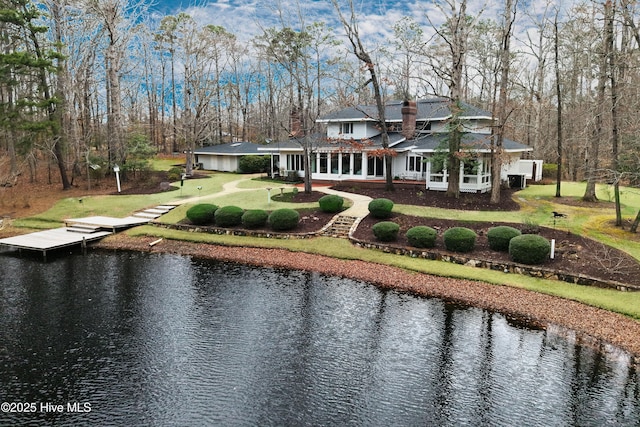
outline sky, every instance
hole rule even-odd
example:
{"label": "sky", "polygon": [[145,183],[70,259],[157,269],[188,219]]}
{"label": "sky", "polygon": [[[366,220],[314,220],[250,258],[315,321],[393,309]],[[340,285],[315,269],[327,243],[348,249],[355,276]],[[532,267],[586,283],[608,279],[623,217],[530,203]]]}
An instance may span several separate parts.
{"label": "sky", "polygon": [[[171,0],[155,0],[154,10],[161,16],[186,12],[203,24],[221,25],[242,40],[262,33],[264,28],[288,26],[298,30],[300,26],[298,6],[302,12],[306,25],[319,21],[324,21],[343,35],[342,29],[330,0]],[[432,23],[438,27],[443,21],[443,16],[434,5],[434,0],[353,0],[361,39],[371,45],[378,45],[393,38],[393,25],[404,17],[411,17],[420,24],[427,35],[431,32]],[[520,21],[516,31],[521,33],[515,37],[526,38],[525,33],[533,28],[530,16],[539,16],[550,3],[569,5],[573,0],[518,0],[518,17]],[[472,16],[480,16],[484,19],[493,19],[499,22],[503,1],[481,0],[468,0],[467,13]],[[344,5],[343,12],[348,17],[348,0],[338,0]]]}
{"label": "sky", "polygon": [[[261,33],[261,29],[280,26],[279,14],[287,26],[294,28],[299,26],[297,9],[299,5],[307,25],[317,21],[325,21],[335,28],[341,27],[336,20],[337,15],[329,0],[196,0],[197,6],[192,6],[193,2],[185,1],[181,3],[169,0],[156,0],[155,10],[164,15],[185,12],[204,23],[224,26],[231,32],[249,37]],[[405,16],[412,16],[418,20],[424,20],[427,12],[432,6],[430,1],[368,0],[354,0],[361,37],[368,38],[384,39],[392,34],[391,25]],[[345,14],[349,11],[345,7]],[[282,14],[277,13],[280,8]]]}

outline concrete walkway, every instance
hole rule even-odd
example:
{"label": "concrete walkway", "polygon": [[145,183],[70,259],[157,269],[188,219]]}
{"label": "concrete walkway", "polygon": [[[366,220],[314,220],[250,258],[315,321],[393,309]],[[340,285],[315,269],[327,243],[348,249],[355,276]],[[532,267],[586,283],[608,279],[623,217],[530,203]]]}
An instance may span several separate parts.
{"label": "concrete walkway", "polygon": [[[316,185],[311,190],[329,194],[334,194],[352,201],[352,206],[338,214],[340,216],[347,216],[361,219],[368,215],[368,204],[372,199],[367,196],[352,193],[337,191],[326,186]],[[239,188],[238,185],[242,182],[250,180],[256,177],[262,176],[262,174],[255,174],[251,175],[247,175],[240,179],[223,184],[222,190],[216,193],[210,194],[203,196],[198,196],[177,200],[169,204],[180,205],[187,203],[194,203],[203,200],[239,192],[258,190],[260,188]],[[281,183],[276,185],[274,182],[273,191],[273,195],[277,194],[276,190],[283,188],[295,188],[295,185]]]}
{"label": "concrete walkway", "polygon": [[368,196],[352,193],[338,191],[327,187],[319,186],[313,190],[328,194],[332,194],[340,196],[353,202],[352,206],[338,214],[341,216],[348,216],[362,219],[369,214],[368,205],[372,198]]}

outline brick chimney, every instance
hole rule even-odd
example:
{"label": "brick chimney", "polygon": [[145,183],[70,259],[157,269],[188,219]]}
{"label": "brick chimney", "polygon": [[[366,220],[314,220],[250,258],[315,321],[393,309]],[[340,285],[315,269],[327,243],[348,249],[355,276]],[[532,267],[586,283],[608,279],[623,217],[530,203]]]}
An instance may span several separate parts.
{"label": "brick chimney", "polygon": [[405,100],[401,109],[402,117],[402,135],[407,139],[413,139],[415,135],[417,114],[417,105],[415,101]]}
{"label": "brick chimney", "polygon": [[301,137],[305,134],[302,129],[301,117],[297,107],[293,107],[290,114],[290,132],[289,136],[293,138]]}

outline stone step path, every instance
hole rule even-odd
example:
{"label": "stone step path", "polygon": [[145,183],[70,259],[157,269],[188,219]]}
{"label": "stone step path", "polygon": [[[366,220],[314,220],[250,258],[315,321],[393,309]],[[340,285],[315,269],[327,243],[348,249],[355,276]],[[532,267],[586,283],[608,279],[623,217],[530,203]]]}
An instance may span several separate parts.
{"label": "stone step path", "polygon": [[360,218],[351,216],[344,215],[337,215],[334,219],[321,235],[328,237],[343,238],[349,238],[350,233],[355,224]]}
{"label": "stone step path", "polygon": [[153,208],[149,208],[139,212],[137,212],[132,215],[133,217],[151,219],[156,219],[163,215],[167,213],[176,206],[168,205],[161,205]]}

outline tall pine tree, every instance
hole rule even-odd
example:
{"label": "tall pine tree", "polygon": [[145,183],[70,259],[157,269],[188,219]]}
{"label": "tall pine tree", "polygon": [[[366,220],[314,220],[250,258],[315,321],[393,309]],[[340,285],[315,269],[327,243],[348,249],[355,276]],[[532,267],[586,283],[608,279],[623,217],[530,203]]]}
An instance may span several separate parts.
{"label": "tall pine tree", "polygon": [[44,140],[54,157],[60,173],[63,189],[67,189],[71,187],[66,170],[64,158],[64,144],[61,128],[60,112],[57,107],[59,100],[51,86],[58,69],[56,65],[60,63],[63,59],[61,54],[47,47],[44,35],[48,32],[48,27],[38,24],[43,14],[30,0],[0,0],[0,125],[6,129],[9,141],[7,146],[14,147],[19,144],[29,145],[38,140]]}

